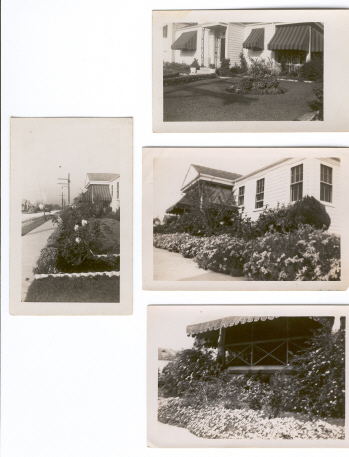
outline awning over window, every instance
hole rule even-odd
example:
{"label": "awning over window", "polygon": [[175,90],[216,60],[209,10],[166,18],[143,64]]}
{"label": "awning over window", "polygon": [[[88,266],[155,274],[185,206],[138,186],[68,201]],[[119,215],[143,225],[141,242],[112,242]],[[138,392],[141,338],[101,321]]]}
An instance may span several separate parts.
{"label": "awning over window", "polygon": [[197,31],[192,31],[190,32],[186,32],[182,33],[180,37],[172,44],[171,49],[176,50],[191,51],[195,51],[197,48]]}
{"label": "awning over window", "polygon": [[268,45],[268,50],[298,50],[309,51],[309,33],[310,25],[291,25],[289,26],[281,26],[276,28],[276,32],[271,40]]}
{"label": "awning over window", "polygon": [[244,48],[252,50],[264,50],[264,28],[255,28],[257,29],[253,29],[247,39],[244,41],[243,46]]}
{"label": "awning over window", "polygon": [[92,202],[111,201],[112,199],[108,185],[91,185],[88,189],[82,196],[81,201],[86,202]]}
{"label": "awning over window", "polygon": [[312,28],[311,33],[311,51],[314,52],[323,52],[324,42],[324,34],[314,28]]}

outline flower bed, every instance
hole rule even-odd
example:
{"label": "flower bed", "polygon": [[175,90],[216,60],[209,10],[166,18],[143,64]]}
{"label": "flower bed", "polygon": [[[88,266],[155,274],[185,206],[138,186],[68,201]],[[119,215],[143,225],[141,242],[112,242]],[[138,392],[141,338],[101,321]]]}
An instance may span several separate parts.
{"label": "flower bed", "polygon": [[226,409],[223,404],[207,405],[200,408],[194,408],[186,405],[184,400],[177,398],[160,398],[158,405],[158,418],[160,422],[187,428],[190,432],[199,437],[215,439],[345,439],[345,427],[331,424],[321,419],[310,421],[299,420],[294,417],[273,418],[269,419],[263,412],[249,409]]}
{"label": "flower bed", "polygon": [[271,281],[308,281],[312,280],[323,281],[340,281],[340,237],[320,229],[316,229],[307,225],[289,233],[274,233],[268,232],[263,236],[247,242],[242,239],[225,234],[211,237],[196,237],[185,233],[163,234],[154,234],[153,245],[159,248],[180,253],[185,257],[193,258],[201,268],[237,276],[246,276],[248,280]]}
{"label": "flower bed", "polygon": [[279,86],[279,80],[274,76],[266,76],[266,77],[255,79],[257,78],[249,77],[245,78],[244,80],[227,88],[226,91],[232,93],[246,94],[267,95],[273,95],[282,94],[288,91],[287,90]]}

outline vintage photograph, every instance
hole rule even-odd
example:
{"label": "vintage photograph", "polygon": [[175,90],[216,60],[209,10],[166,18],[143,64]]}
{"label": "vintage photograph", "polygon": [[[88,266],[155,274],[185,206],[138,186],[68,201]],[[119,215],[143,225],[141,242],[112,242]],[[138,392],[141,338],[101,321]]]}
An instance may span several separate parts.
{"label": "vintage photograph", "polygon": [[[282,127],[294,130],[322,130],[323,126],[315,126],[328,119],[327,105],[330,82],[324,78],[324,64],[332,58],[325,54],[327,35],[330,43],[333,31],[331,20],[328,24],[325,11],[320,22],[316,11],[312,17],[311,12],[293,11],[288,15],[274,11],[222,11],[212,11],[170,12],[154,12],[153,41],[155,65],[154,88],[157,93],[154,103],[156,109],[160,109],[157,119],[162,115],[161,131],[179,129],[186,131],[198,131],[201,122],[205,124],[200,131],[217,131],[211,123],[242,123],[253,123],[252,128],[259,130],[258,122],[283,122]],[[276,125],[259,127],[271,130],[281,128]],[[160,84],[162,84],[162,107],[159,106]],[[310,125],[300,126],[299,121]],[[162,38],[158,31],[162,28]]]}
{"label": "vintage photograph", "polygon": [[[343,165],[341,156],[329,156],[322,151],[289,151],[264,153],[256,149],[254,154],[229,149],[201,150],[187,148],[175,153],[172,149],[157,154],[152,161],[153,203],[152,208],[153,282],[229,282],[233,289],[237,283],[248,286],[250,282],[298,282],[326,282],[337,288],[343,279],[341,260],[341,243],[343,220],[341,190]],[[334,155],[338,151],[328,151]],[[152,222],[147,217],[147,225]]]}
{"label": "vintage photograph", "polygon": [[[326,439],[339,446],[344,445],[345,435],[345,314],[332,308],[330,315],[325,315],[323,309],[318,316],[301,313],[289,314],[281,310],[280,315],[236,315],[237,307],[227,306],[148,306],[148,343],[150,347],[148,363],[148,444],[158,447],[265,446],[289,446],[296,442],[299,447],[309,440],[316,446],[326,446]],[[154,388],[157,382],[157,396]]]}
{"label": "vintage photograph", "polygon": [[[12,248],[13,267],[19,267],[21,303],[100,303],[121,304],[121,281],[128,281],[127,275],[120,274],[127,262],[121,259],[121,248],[127,248],[128,240],[123,238],[121,231],[122,217],[129,217],[123,207],[131,202],[133,197],[124,199],[123,191],[125,187],[123,180],[128,178],[131,170],[123,169],[121,155],[128,154],[132,165],[132,148],[122,147],[121,127],[128,125],[129,143],[132,139],[132,119],[45,119],[13,119],[11,124],[13,165],[18,162],[18,168],[12,167]],[[132,233],[132,218],[125,221]],[[21,235],[16,245],[15,235]],[[20,256],[16,256],[20,247]],[[20,258],[20,268],[17,262]]]}

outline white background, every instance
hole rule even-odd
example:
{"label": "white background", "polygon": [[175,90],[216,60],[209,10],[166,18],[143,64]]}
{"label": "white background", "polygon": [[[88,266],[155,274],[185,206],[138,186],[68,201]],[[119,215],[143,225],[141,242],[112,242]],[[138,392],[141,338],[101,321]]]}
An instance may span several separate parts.
{"label": "white background", "polygon": [[[112,0],[2,0],[2,214],[1,285],[2,325],[1,364],[1,440],[3,457],[61,457],[174,455],[180,452],[184,455],[199,456],[233,451],[146,449],[146,305],[158,303],[281,304],[349,304],[349,292],[201,292],[142,292],[141,287],[141,147],[147,146],[349,146],[348,133],[255,134],[152,134],[151,118],[151,9],[259,8],[261,1],[233,1],[144,0],[119,2]],[[129,317],[11,317],[8,310],[9,194],[9,134],[10,116],[130,116],[134,118],[134,315]],[[348,1],[295,1],[289,2],[263,2],[263,7],[349,7]],[[308,451],[282,450],[283,454],[312,452],[325,455],[327,449]],[[257,451],[264,455],[279,454],[278,449]],[[235,454],[255,454],[255,450],[234,450]],[[343,52],[347,57],[347,49],[344,45]]]}

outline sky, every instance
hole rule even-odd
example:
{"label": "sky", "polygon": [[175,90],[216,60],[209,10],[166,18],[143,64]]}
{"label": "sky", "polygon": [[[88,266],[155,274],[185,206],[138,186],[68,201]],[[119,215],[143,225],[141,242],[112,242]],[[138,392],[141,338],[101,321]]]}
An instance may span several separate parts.
{"label": "sky", "polygon": [[193,306],[183,305],[174,306],[165,305],[161,306],[148,306],[148,324],[151,328],[148,327],[148,335],[152,335],[152,338],[156,338],[157,347],[161,348],[178,350],[191,348],[193,346],[195,339],[186,335],[186,326],[202,322],[204,322],[232,315],[231,307],[222,305],[204,306]]}
{"label": "sky", "polygon": [[263,167],[280,159],[275,153],[270,153],[263,152],[260,157],[255,153],[252,155],[244,151],[238,155],[228,150],[221,149],[217,149],[213,152],[206,152],[202,150],[185,149],[180,155],[177,152],[177,157],[166,157],[154,158],[153,163],[153,217],[158,217],[162,220],[167,208],[177,202],[183,195],[180,191],[185,177],[191,164],[195,164],[244,175]]}
{"label": "sky", "polygon": [[[106,119],[63,119],[45,118],[47,119],[31,119],[20,124],[21,145],[22,199],[27,199],[33,204],[40,202],[44,204],[61,204],[62,186],[56,183],[65,183],[57,178],[67,178],[70,172],[71,186],[71,201],[81,193],[85,186],[86,174],[90,172],[98,172],[119,173],[119,136],[118,129],[113,128]],[[68,198],[68,189],[64,186],[63,191],[67,204]]]}

